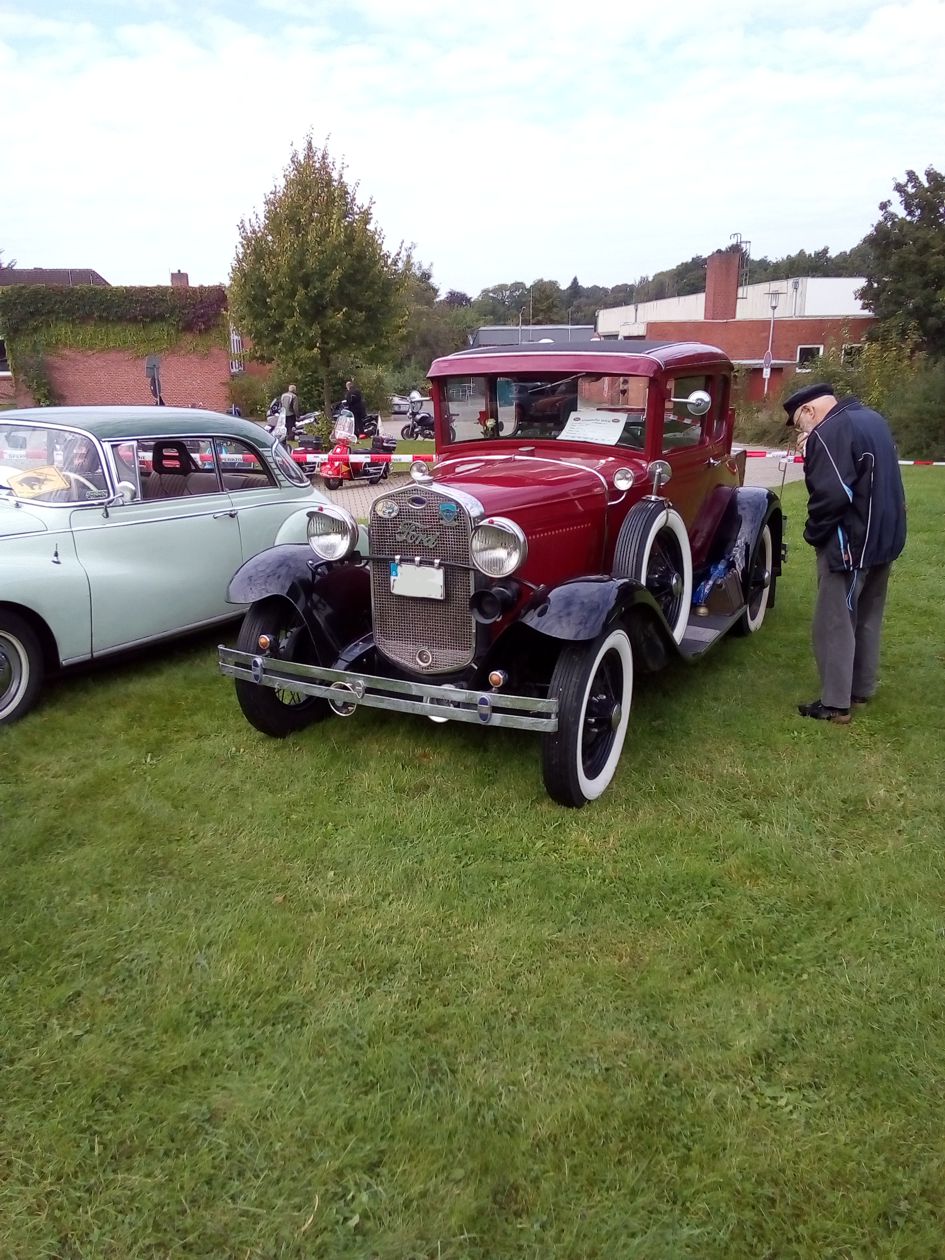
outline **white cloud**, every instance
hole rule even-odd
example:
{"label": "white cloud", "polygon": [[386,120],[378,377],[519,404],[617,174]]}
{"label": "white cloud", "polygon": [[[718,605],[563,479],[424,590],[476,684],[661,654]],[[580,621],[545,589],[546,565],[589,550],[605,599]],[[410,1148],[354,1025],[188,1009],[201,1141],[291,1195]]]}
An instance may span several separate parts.
{"label": "white cloud", "polygon": [[411,241],[441,286],[476,291],[491,282],[539,277],[615,284],[724,245],[735,230],[752,240],[755,254],[853,245],[877,218],[877,206],[908,167],[941,166],[945,111],[938,73],[945,50],[945,2],[906,0],[890,4],[798,0],[785,12],[754,0],[730,0],[724,10],[687,0],[643,16],[615,0],[599,0],[592,13],[565,0],[528,0],[482,12],[430,0],[266,0],[265,5],[86,2],[76,20],[53,0],[38,17],[18,5],[0,14],[0,108],[5,124],[3,219],[0,246],[23,265],[93,266],[114,283],[165,283],[171,269],[187,269],[194,283],[226,279],[236,242],[236,224],[256,210],[307,131],[324,140],[374,206],[388,242]]}

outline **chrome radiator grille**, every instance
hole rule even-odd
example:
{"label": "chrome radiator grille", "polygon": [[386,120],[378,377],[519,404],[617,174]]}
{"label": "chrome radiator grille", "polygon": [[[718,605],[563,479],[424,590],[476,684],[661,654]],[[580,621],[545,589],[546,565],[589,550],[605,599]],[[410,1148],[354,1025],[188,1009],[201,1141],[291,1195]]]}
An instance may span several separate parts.
{"label": "chrome radiator grille", "polygon": [[[475,627],[468,604],[474,586],[470,566],[471,520],[464,507],[447,497],[419,487],[392,492],[373,503],[369,529],[374,639],[381,652],[392,661],[419,675],[445,673],[463,668],[474,657]],[[423,563],[440,559],[445,575],[445,596],[444,600],[411,597],[392,593],[389,561],[399,555],[405,563],[419,556]],[[397,503],[397,514],[387,518],[378,515],[378,508],[390,501]]]}

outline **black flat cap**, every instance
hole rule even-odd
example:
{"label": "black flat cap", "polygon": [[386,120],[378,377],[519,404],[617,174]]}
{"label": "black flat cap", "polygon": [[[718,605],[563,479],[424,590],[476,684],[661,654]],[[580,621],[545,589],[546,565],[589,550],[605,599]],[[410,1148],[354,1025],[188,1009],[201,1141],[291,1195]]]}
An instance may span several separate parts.
{"label": "black flat cap", "polygon": [[795,412],[799,407],[820,397],[834,395],[835,391],[833,385],[828,383],[819,383],[806,386],[794,392],[782,403],[787,415],[786,425],[791,424]]}

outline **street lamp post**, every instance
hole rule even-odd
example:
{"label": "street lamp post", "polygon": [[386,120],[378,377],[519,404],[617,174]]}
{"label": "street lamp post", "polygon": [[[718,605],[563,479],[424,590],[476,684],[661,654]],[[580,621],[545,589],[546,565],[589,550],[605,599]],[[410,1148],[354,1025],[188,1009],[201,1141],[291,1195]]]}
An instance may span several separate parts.
{"label": "street lamp post", "polygon": [[772,358],[773,335],[775,314],[781,296],[780,291],[769,291],[768,297],[771,314],[770,315],[768,344],[764,364],[764,397],[767,398]]}

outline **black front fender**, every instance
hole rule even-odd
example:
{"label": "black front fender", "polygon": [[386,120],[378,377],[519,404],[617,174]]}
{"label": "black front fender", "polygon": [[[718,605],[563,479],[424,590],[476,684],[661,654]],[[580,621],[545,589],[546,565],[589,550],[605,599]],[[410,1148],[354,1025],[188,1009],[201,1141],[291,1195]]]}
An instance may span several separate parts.
{"label": "black front fender", "polygon": [[633,607],[647,607],[662,621],[662,615],[656,602],[646,587],[633,579],[599,577],[571,581],[537,595],[520,618],[521,623],[548,637],[570,641],[587,641],[595,639],[611,621],[619,619]]}
{"label": "black front fender", "polygon": [[781,549],[783,522],[779,497],[771,490],[760,487],[739,487],[735,494],[736,528],[729,550],[736,569],[744,583],[747,579],[748,566],[758,540],[765,525],[770,524],[773,545],[772,572],[776,577],[781,571]]}
{"label": "black front fender", "polygon": [[370,631],[370,583],[368,566],[362,563],[318,561],[308,544],[282,544],[260,553],[244,563],[231,580],[227,592],[228,603],[251,604],[273,597],[287,599],[296,607],[317,644],[326,644],[337,657],[344,648]]}

